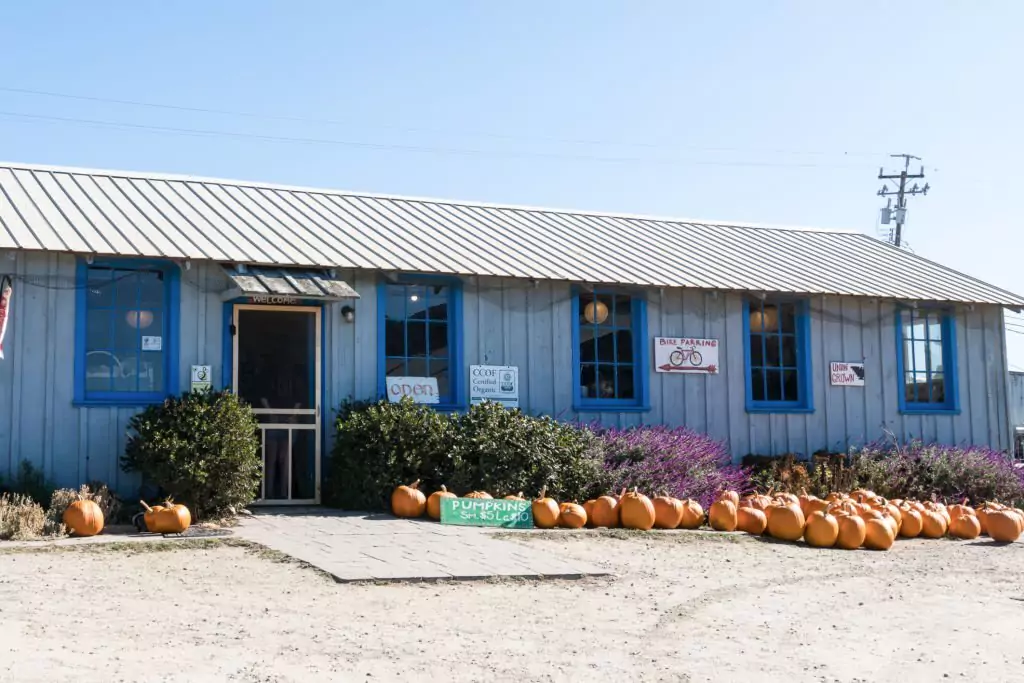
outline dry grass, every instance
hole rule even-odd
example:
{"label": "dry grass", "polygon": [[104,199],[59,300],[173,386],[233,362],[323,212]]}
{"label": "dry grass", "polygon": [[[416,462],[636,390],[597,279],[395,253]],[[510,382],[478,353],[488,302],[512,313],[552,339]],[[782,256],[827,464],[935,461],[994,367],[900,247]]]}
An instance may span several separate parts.
{"label": "dry grass", "polygon": [[45,514],[43,508],[27,495],[13,494],[2,494],[0,498],[0,540],[30,540],[40,538],[44,532],[45,522]]}

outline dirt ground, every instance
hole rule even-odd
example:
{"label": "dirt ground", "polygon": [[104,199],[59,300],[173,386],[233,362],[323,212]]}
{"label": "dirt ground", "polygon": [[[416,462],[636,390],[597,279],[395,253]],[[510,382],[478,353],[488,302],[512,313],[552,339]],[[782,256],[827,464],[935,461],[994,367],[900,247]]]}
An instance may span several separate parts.
{"label": "dirt ground", "polygon": [[1024,681],[1024,542],[1000,547],[989,542],[901,541],[889,553],[825,551],[745,537],[677,532],[640,537],[558,533],[514,536],[514,542],[531,543],[608,567],[616,578],[541,582],[518,581],[387,585],[340,585],[311,569],[262,556],[246,548],[211,545],[162,552],[117,550],[0,553],[0,681],[243,681],[247,682],[371,680],[548,681],[692,680],[697,681]]}

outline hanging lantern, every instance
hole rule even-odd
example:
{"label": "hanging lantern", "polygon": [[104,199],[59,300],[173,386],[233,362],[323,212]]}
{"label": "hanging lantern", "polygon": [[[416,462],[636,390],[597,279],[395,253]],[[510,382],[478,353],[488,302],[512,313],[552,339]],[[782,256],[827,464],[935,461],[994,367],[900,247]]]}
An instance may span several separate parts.
{"label": "hanging lantern", "polygon": [[598,299],[594,299],[584,307],[584,317],[586,321],[592,324],[602,324],[607,320],[609,311],[607,305]]}
{"label": "hanging lantern", "polygon": [[773,306],[764,306],[763,310],[753,309],[750,312],[750,329],[752,333],[773,332],[777,332],[779,323],[777,309]]}
{"label": "hanging lantern", "polygon": [[153,313],[148,310],[131,310],[126,313],[126,321],[129,326],[136,329],[143,329],[147,328],[152,324],[154,317]]}

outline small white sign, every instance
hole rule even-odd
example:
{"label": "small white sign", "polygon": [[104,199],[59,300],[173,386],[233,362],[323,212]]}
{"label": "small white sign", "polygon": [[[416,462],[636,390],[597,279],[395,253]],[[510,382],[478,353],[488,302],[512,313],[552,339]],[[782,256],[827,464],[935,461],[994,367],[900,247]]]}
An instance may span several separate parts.
{"label": "small white sign", "polygon": [[830,362],[830,382],[832,386],[857,387],[861,387],[865,386],[865,374],[864,363],[838,362]]}
{"label": "small white sign", "polygon": [[508,408],[519,408],[519,394],[518,367],[512,366],[494,366],[472,365],[470,369],[470,404],[475,405],[487,400],[499,403]]}
{"label": "small white sign", "polygon": [[719,343],[718,339],[678,338],[656,337],[654,341],[655,348],[654,359],[656,372],[691,374],[689,373],[715,374],[719,373]]}
{"label": "small white sign", "polygon": [[162,351],[162,336],[142,336],[141,341],[141,345],[142,351]]}
{"label": "small white sign", "polygon": [[191,381],[190,383],[192,391],[203,390],[209,390],[212,386],[212,373],[210,365],[191,365]]}
{"label": "small white sign", "polygon": [[437,379],[433,377],[410,377],[388,376],[386,380],[386,388],[389,402],[398,402],[405,397],[411,398],[415,403],[426,404],[438,404],[440,400]]}

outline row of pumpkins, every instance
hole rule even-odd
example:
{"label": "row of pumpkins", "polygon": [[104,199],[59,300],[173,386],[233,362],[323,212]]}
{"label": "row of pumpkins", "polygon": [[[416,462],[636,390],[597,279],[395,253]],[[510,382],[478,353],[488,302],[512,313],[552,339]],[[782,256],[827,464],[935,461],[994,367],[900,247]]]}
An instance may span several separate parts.
{"label": "row of pumpkins", "polygon": [[[159,533],[182,533],[191,526],[191,514],[187,507],[168,500],[164,505],[149,506],[144,501],[140,501],[144,511],[142,515],[144,526],[147,531]],[[99,505],[91,499],[82,498],[71,503],[63,513],[62,520],[75,536],[87,537],[97,535],[103,530],[105,522],[104,515]]]}
{"label": "row of pumpkins", "polygon": [[[988,501],[975,509],[964,503],[955,505],[907,500],[887,500],[867,490],[859,489],[848,494],[834,493],[823,499],[807,494],[753,494],[740,497],[736,491],[723,491],[710,507],[706,519],[711,528],[720,531],[740,531],[792,541],[803,539],[810,545],[818,547],[889,549],[897,536],[939,538],[948,534],[957,538],[972,539],[984,534],[999,542],[1015,542],[1024,532],[1024,511]],[[705,511],[696,500],[681,500],[665,495],[650,498],[634,489],[615,496],[605,495],[580,505],[575,503],[559,503],[542,492],[531,504],[535,527],[543,528],[620,527],[632,529],[697,529],[705,523]],[[421,517],[425,514],[439,520],[441,499],[457,497],[444,487],[427,497],[419,490],[417,481],[410,485],[397,487],[392,494],[392,511],[398,517]],[[488,492],[472,491],[465,498],[493,498]],[[508,500],[526,500],[521,494],[504,496]]]}

